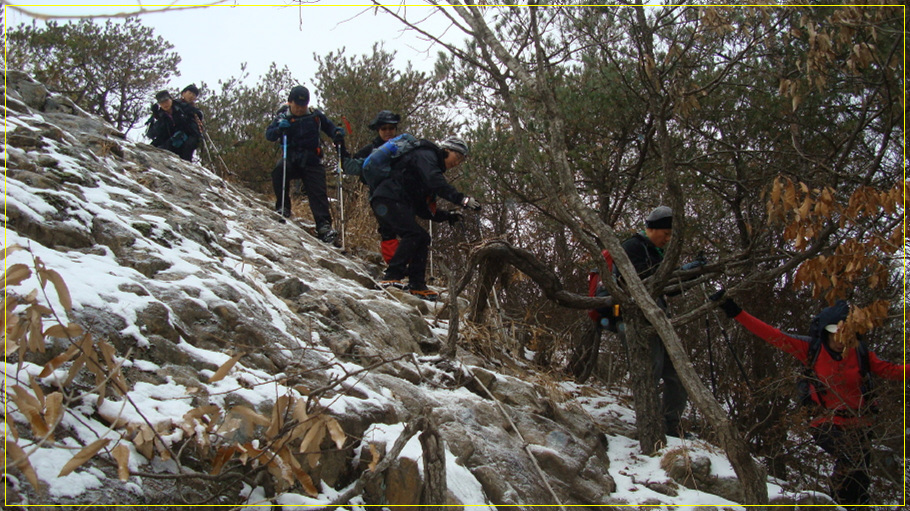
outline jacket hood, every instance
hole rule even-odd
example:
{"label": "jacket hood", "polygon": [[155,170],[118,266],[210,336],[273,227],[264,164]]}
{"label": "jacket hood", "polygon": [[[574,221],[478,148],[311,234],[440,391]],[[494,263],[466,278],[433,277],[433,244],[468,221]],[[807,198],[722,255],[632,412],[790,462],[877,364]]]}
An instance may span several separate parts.
{"label": "jacket hood", "polygon": [[814,317],[810,325],[809,335],[814,338],[817,337],[822,338],[825,331],[825,327],[832,324],[836,324],[846,319],[849,311],[849,306],[845,300],[838,300],[835,304],[822,310],[818,315]]}

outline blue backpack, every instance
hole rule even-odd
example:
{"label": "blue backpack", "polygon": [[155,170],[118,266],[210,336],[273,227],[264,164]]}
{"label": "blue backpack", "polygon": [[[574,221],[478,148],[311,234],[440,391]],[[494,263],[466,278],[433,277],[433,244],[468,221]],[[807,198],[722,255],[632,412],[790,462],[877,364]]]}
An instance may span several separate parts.
{"label": "blue backpack", "polygon": [[420,141],[410,134],[405,133],[392,138],[377,148],[363,161],[360,175],[365,184],[372,190],[391,175],[392,165],[394,161],[416,148],[420,145]]}

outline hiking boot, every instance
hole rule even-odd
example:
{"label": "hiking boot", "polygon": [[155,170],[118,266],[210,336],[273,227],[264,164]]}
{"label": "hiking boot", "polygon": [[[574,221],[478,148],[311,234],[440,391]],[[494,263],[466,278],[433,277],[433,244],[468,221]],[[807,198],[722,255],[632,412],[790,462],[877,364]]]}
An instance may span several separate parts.
{"label": "hiking boot", "polygon": [[283,209],[282,209],[280,205],[275,206],[275,212],[285,218],[290,218],[292,215],[291,209],[290,205],[285,205]]}
{"label": "hiking boot", "polygon": [[386,289],[391,287],[397,289],[403,290],[405,288],[405,284],[400,280],[396,280],[392,279],[393,280],[384,280],[379,282],[379,284],[382,289]]}
{"label": "hiking boot", "polygon": [[331,244],[337,239],[339,233],[330,226],[332,225],[325,224],[327,225],[318,226],[316,232],[316,236],[320,241]]}
{"label": "hiking boot", "polygon": [[438,293],[434,291],[427,289],[408,289],[409,293],[412,295],[427,301],[435,302],[438,298]]}

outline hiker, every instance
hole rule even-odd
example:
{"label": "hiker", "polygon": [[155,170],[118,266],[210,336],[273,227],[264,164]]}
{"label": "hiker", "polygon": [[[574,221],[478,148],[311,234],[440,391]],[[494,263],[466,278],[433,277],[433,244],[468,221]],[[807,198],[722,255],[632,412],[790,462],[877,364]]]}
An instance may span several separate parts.
{"label": "hiker", "polygon": [[869,374],[892,380],[906,380],[907,365],[897,365],[879,359],[874,353],[867,351],[859,336],[848,338],[843,327],[849,311],[849,305],[842,300],[824,309],[812,320],[808,337],[788,335],[750,315],[731,299],[725,297],[725,290],[720,290],[708,298],[718,303],[726,315],[769,344],[795,357],[807,367],[807,393],[816,414],[808,424],[816,444],[835,459],[834,471],[830,478],[832,494],[839,505],[861,505],[870,503],[869,489],[870,485],[869,465],[871,454],[869,432],[873,402],[868,402],[863,388]]}
{"label": "hiker", "polygon": [[[653,210],[646,219],[644,231],[636,234],[622,243],[622,247],[630,259],[639,277],[645,279],[655,274],[664,257],[663,249],[670,241],[672,234],[672,210],[664,205]],[[648,337],[652,360],[652,374],[656,383],[663,379],[662,411],[667,436],[680,437],[680,421],[687,404],[688,396],[659,336],[654,334]],[[667,303],[664,296],[659,296],[656,300],[658,306],[666,313]],[[699,260],[685,265],[683,269],[693,269],[705,263]],[[618,332],[625,343],[625,334],[621,327]]]}
{"label": "hiker", "polygon": [[[184,105],[173,100],[168,91],[162,90],[155,94],[156,104],[152,104],[152,115],[146,124],[150,126],[146,132],[146,136],[152,140],[150,145],[172,151],[186,161],[192,161],[192,152],[198,142],[199,134],[198,127]],[[188,146],[191,150],[187,151]]]}
{"label": "hiker", "polygon": [[288,97],[287,105],[281,107],[266,130],[266,139],[281,142],[286,134],[286,162],[283,157],[276,165],[272,173],[273,188],[276,198],[275,211],[287,219],[291,216],[291,205],[288,181],[292,179],[301,179],[306,192],[316,227],[316,235],[322,242],[331,243],[338,237],[338,232],[332,228],[332,221],[327,194],[326,170],[322,162],[322,151],[320,147],[320,131],[331,137],[334,144],[344,146],[344,131],[334,125],[320,110],[309,107],[309,90],[299,85],[292,88]]}
{"label": "hiker", "polygon": [[[369,129],[377,132],[377,136],[369,143],[351,157],[361,160],[365,159],[377,148],[398,134],[398,125],[401,119],[400,115],[394,113],[388,110],[383,110],[378,113],[376,117],[368,126]],[[389,263],[397,248],[399,242],[394,232],[382,225],[377,216],[377,221],[379,225],[378,231],[381,239],[380,247],[380,251],[385,262]]]}
{"label": "hiker", "polygon": [[[389,262],[380,286],[407,289],[411,294],[429,301],[435,301],[439,294],[427,288],[425,276],[431,238],[426,230],[417,223],[415,216],[437,222],[447,221],[452,226],[462,218],[459,212],[442,210],[435,207],[435,201],[437,196],[464,208],[479,211],[482,207],[477,200],[461,193],[446,181],[444,173],[464,162],[468,154],[468,145],[459,138],[449,137],[437,145],[422,139],[418,146],[393,162],[391,175],[379,183],[371,197],[371,206],[383,230],[400,238],[400,242]],[[405,277],[409,279],[406,287],[402,281]]]}
{"label": "hiker", "polygon": [[204,130],[202,111],[195,105],[199,95],[199,88],[194,84],[190,84],[181,91],[180,98],[174,101],[184,107],[184,109],[196,123],[198,136],[190,136],[183,146],[181,157],[188,161],[192,161],[194,152],[197,148]]}

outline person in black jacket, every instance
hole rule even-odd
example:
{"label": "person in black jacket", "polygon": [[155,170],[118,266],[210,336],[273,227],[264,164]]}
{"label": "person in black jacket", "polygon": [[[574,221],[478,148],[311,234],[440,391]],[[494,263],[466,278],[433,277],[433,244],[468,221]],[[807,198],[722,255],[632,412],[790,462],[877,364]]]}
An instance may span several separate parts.
{"label": "person in black jacket", "polygon": [[266,139],[279,142],[287,135],[287,161],[279,160],[272,173],[273,188],[276,196],[275,211],[287,218],[291,216],[291,202],[287,182],[292,179],[301,179],[307,195],[316,226],[317,237],[323,242],[332,243],[338,237],[338,232],[332,228],[332,221],[327,194],[326,170],[322,162],[322,152],[320,146],[320,131],[331,137],[335,145],[344,146],[344,131],[334,125],[320,110],[308,107],[309,101],[309,90],[299,85],[291,89],[286,106],[282,106],[266,130]]}
{"label": "person in black jacket", "polygon": [[200,143],[203,130],[203,116],[202,112],[195,104],[199,94],[199,88],[194,84],[190,84],[181,91],[180,98],[175,101],[190,117],[196,123],[196,129],[195,134],[189,134],[181,149],[181,158],[188,161],[192,161],[194,153]]}
{"label": "person in black jacket", "polygon": [[425,277],[430,241],[430,237],[426,230],[417,223],[415,216],[438,222],[447,221],[452,225],[461,219],[461,213],[436,209],[435,202],[437,196],[465,208],[478,211],[482,208],[478,201],[461,193],[448,183],[444,175],[446,171],[463,163],[468,153],[468,145],[460,139],[451,136],[438,145],[422,140],[420,146],[404,155],[397,161],[393,163],[391,176],[378,184],[371,198],[371,206],[382,228],[399,237],[400,242],[390,261],[381,286],[405,288],[401,280],[408,278],[407,288],[411,294],[430,301],[435,301],[439,295],[427,288]]}
{"label": "person in black jacket", "polygon": [[[665,206],[660,206],[652,211],[645,221],[645,232],[635,234],[630,238],[623,242],[622,246],[635,268],[640,278],[644,279],[651,276],[656,272],[664,257],[663,249],[670,241],[672,234],[672,210]],[[662,409],[667,435],[676,437],[680,436],[680,420],[687,404],[688,396],[659,336],[653,335],[648,338],[651,349],[652,361],[652,373],[656,383],[663,379],[663,392]],[[666,313],[667,307],[666,299],[662,296],[657,298],[657,303]]]}
{"label": "person in black jacket", "polygon": [[198,127],[191,114],[184,105],[173,100],[169,92],[165,90],[158,92],[155,97],[157,103],[152,106],[152,115],[147,122],[149,126],[145,135],[152,140],[151,145],[173,152],[186,161],[192,161],[192,153],[199,138]]}
{"label": "person in black jacket", "polygon": [[[401,120],[401,116],[388,110],[383,110],[378,113],[376,117],[368,126],[369,129],[377,132],[377,136],[369,143],[352,156],[355,159],[362,160],[368,157],[375,149],[379,147],[387,141],[398,135],[398,126]],[[381,239],[380,250],[382,256],[386,263],[389,263],[395,252],[399,243],[394,231],[384,227],[377,216],[377,221],[379,225],[378,231]]]}

